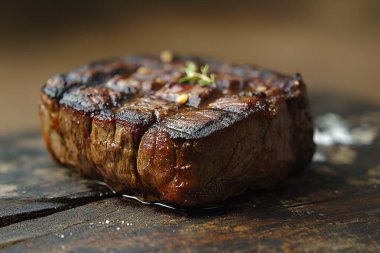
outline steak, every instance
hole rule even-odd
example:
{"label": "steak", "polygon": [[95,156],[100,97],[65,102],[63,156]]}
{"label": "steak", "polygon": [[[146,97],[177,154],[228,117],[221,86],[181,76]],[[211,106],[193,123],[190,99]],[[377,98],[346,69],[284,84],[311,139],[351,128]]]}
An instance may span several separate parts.
{"label": "steak", "polygon": [[[160,57],[145,55],[99,61],[50,78],[42,88],[39,110],[46,147],[56,161],[79,170],[84,176],[104,181],[119,193],[134,193],[147,199],[185,206],[206,206],[220,202],[229,197],[238,195],[249,189],[270,187],[287,177],[291,172],[305,168],[311,160],[315,147],[313,140],[313,124],[305,84],[300,75],[290,76],[267,70],[251,65],[237,65],[211,58],[173,55],[167,52]],[[198,69],[206,65],[215,76],[215,81],[206,85],[196,81],[182,82],[187,62],[194,63]]]}

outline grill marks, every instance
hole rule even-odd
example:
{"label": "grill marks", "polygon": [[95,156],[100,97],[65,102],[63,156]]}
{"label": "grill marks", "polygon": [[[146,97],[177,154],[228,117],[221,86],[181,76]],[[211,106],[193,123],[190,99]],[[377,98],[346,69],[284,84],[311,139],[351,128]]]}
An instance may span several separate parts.
{"label": "grill marks", "polygon": [[[42,90],[40,112],[45,140],[48,148],[54,158],[63,164],[68,164],[78,169],[85,175],[103,180],[119,192],[131,191],[145,194],[183,205],[196,205],[208,202],[206,196],[214,196],[216,202],[227,196],[228,186],[237,194],[245,189],[231,183],[230,176],[235,170],[224,172],[219,170],[229,170],[231,166],[248,166],[245,171],[249,169],[249,159],[231,149],[225,157],[204,162],[186,163],[195,156],[205,159],[223,154],[223,146],[216,148],[212,143],[224,138],[221,134],[228,129],[235,131],[248,132],[229,136],[222,144],[236,143],[232,146],[249,154],[249,147],[240,145],[236,140],[244,141],[249,131],[238,122],[248,122],[243,124],[263,130],[260,136],[265,143],[264,130],[271,127],[278,132],[279,122],[270,127],[268,121],[274,118],[287,100],[292,98],[293,118],[309,126],[311,119],[301,111],[308,110],[307,106],[300,106],[297,99],[306,100],[303,81],[271,71],[262,70],[249,65],[233,65],[213,59],[174,56],[171,63],[161,62],[158,57],[146,56],[135,56],[122,59],[115,59],[97,62],[77,69],[67,74],[57,75],[49,79]],[[210,72],[216,74],[216,86],[206,86],[177,83],[182,76],[187,60],[191,60],[199,65],[210,64]],[[301,146],[297,152],[300,157],[305,149],[312,154],[314,145],[309,143],[307,147]],[[187,102],[181,107],[176,104],[177,98],[184,94],[188,96]],[[299,128],[303,135],[310,136],[310,128]],[[288,167],[276,177],[280,178],[289,171]],[[310,159],[309,154],[302,160],[302,164],[307,163]],[[216,171],[208,171],[209,167],[221,167]],[[253,143],[258,141],[252,135],[248,140]],[[302,142],[302,136],[297,136],[297,141]],[[270,175],[270,169],[261,176]],[[262,154],[253,151],[252,155]],[[270,149],[272,144],[265,144]]]}
{"label": "grill marks", "polygon": [[125,75],[130,73],[135,70],[136,66],[116,59],[112,59],[110,60],[100,61],[92,63],[74,70],[66,74],[59,74],[52,77],[48,80],[42,91],[51,98],[57,99],[59,100],[64,93],[68,90],[72,88],[77,88],[83,86],[95,86],[99,84],[104,82],[113,76],[121,74]]}

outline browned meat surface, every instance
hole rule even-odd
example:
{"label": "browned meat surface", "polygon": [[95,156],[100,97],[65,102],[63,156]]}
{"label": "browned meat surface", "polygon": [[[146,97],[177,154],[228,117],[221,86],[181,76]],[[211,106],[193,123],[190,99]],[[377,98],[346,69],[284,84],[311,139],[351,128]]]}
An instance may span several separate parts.
{"label": "browned meat surface", "polygon": [[[164,57],[136,56],[95,62],[67,73],[54,76],[43,86],[41,94],[40,113],[43,132],[47,147],[54,159],[63,164],[76,168],[85,176],[105,181],[119,193],[131,192],[147,198],[185,206],[204,206],[220,202],[231,196],[235,196],[250,188],[270,187],[282,180],[292,171],[304,168],[310,161],[314,151],[312,120],[304,82],[299,74],[294,77],[248,65],[236,65],[210,58],[174,56],[166,53]],[[215,74],[215,82],[207,85],[191,82],[180,83],[187,61],[193,61],[198,68],[209,63],[211,73]]]}

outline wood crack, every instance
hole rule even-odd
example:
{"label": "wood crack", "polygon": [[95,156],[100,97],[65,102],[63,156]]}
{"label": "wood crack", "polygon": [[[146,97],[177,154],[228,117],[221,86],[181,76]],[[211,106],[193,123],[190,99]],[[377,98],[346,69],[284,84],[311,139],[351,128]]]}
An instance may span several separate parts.
{"label": "wood crack", "polygon": [[23,213],[1,217],[0,222],[0,228],[3,227],[20,222],[34,219],[51,215],[52,214],[64,211],[69,209],[74,208],[94,202],[107,198],[114,197],[114,194],[107,195],[103,194],[105,195],[97,197],[91,197],[77,198],[71,199],[66,197],[64,198],[60,197],[58,198],[44,199],[41,201],[47,201],[59,203],[65,203],[66,205],[59,206],[50,208]]}
{"label": "wood crack", "polygon": [[287,209],[291,208],[295,208],[305,206],[321,203],[328,202],[336,199],[338,198],[330,198],[326,199],[319,200],[313,201],[311,201],[299,203],[294,204],[290,205],[282,204],[284,208],[285,207]]}
{"label": "wood crack", "polygon": [[0,244],[0,250],[2,250],[6,248],[10,247],[14,245],[22,242],[26,240],[27,239],[22,239],[18,240],[11,241],[4,243]]}

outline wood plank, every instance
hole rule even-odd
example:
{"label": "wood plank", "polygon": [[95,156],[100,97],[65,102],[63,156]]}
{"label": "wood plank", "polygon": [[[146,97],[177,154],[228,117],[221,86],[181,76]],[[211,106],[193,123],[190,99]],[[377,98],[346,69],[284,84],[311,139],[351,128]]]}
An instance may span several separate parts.
{"label": "wood plank", "polygon": [[15,222],[45,215],[107,197],[113,194],[107,187],[98,184],[93,181],[83,179],[77,173],[70,169],[59,166],[52,161],[45,148],[39,132],[31,132],[16,136],[12,136],[0,139],[0,207],[0,227]]}
{"label": "wood plank", "polygon": [[[346,126],[354,142],[350,144],[335,143],[318,147],[318,156],[309,169],[292,176],[273,189],[251,191],[239,197],[230,200],[217,210],[171,210],[138,204],[113,195],[107,188],[99,186],[88,180],[81,179],[76,173],[51,163],[37,134],[30,134],[17,138],[9,137],[6,147],[2,144],[0,156],[0,184],[15,184],[18,189],[0,188],[0,220],[4,222],[0,229],[0,248],[5,252],[192,252],[212,252],[225,251],[250,252],[380,252],[380,114],[377,108],[342,98],[317,97],[316,106],[318,101],[323,101],[320,107],[315,106],[316,115],[322,116],[316,120],[322,120],[331,109]],[[3,218],[14,214],[16,218],[5,223]],[[102,200],[107,192],[110,197]],[[38,210],[43,210],[38,216]]]}
{"label": "wood plank", "polygon": [[238,201],[229,208],[209,213],[175,213],[130,203],[117,198],[103,200],[34,220],[30,220],[11,225],[0,229],[1,238],[0,243],[5,252],[45,252],[64,251],[95,252],[99,251],[142,252],[195,251],[213,252],[238,250],[242,252],[248,252],[264,250],[269,252],[282,251],[304,251],[323,252],[335,250],[339,252],[377,252],[380,247],[380,236],[378,222],[380,215],[380,202],[377,196],[373,195],[371,190],[346,189],[333,199],[316,202],[308,201],[302,204],[292,205],[281,204],[288,198],[276,197],[271,205],[265,200],[273,198],[273,192],[262,191],[251,195],[243,201]]}

